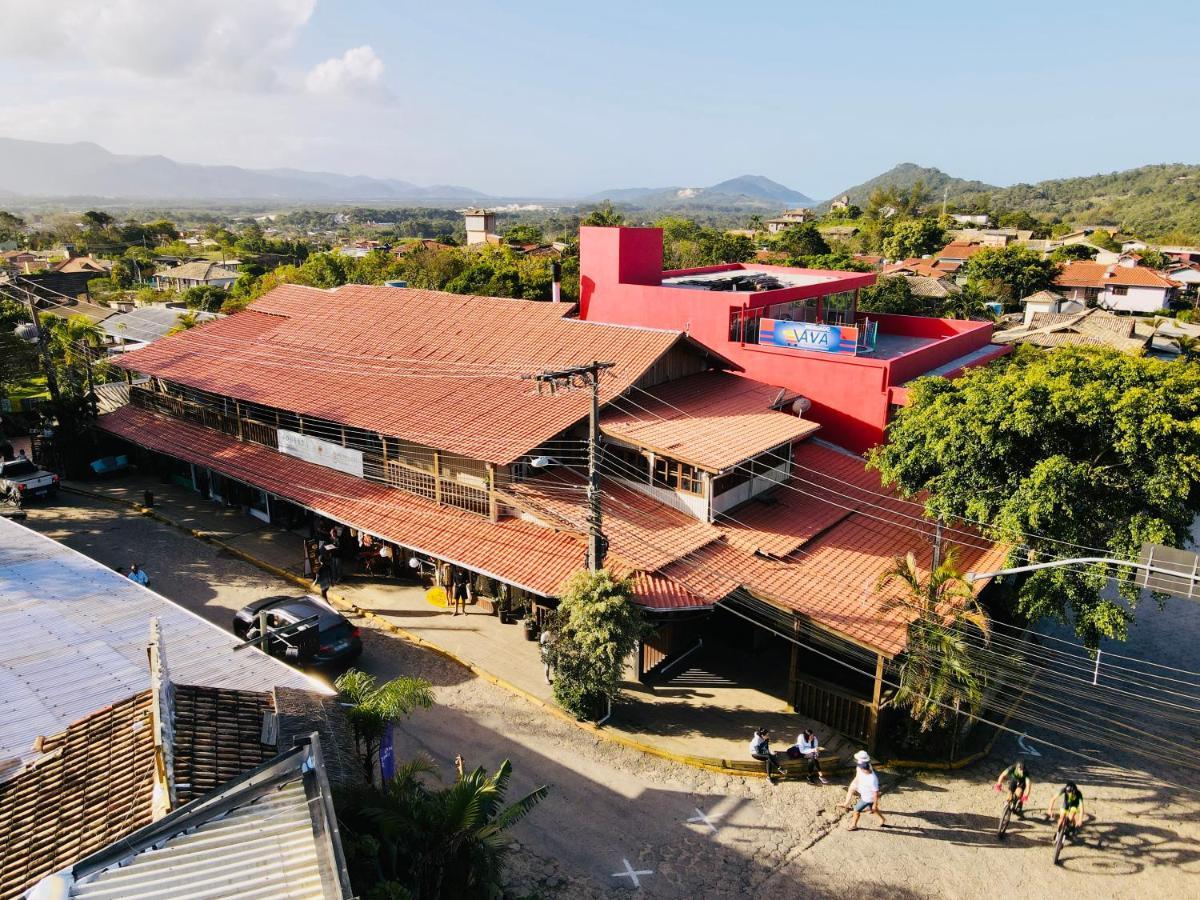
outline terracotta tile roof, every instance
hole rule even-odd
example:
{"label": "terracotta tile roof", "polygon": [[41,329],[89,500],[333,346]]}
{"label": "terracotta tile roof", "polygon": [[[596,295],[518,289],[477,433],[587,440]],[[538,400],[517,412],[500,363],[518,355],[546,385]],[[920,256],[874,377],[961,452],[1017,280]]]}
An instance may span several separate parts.
{"label": "terracotta tile roof", "polygon": [[817,424],[771,407],[794,397],[795,393],[727,373],[707,372],[665,383],[646,392],[636,391],[611,403],[601,416],[601,431],[609,437],[718,473],[778,446],[808,437],[821,427]]}
{"label": "terracotta tile roof", "polygon": [[[603,481],[603,531],[609,542],[609,550],[635,570],[654,571],[720,537],[720,530],[660,502],[613,479]],[[580,534],[586,534],[585,482],[579,474],[564,469],[508,486],[504,492],[519,505],[553,526],[566,527]],[[578,488],[573,492],[563,491],[566,486]]]}
{"label": "terracotta tile roof", "polygon": [[219,394],[379,432],[494,463],[508,463],[588,415],[589,401],[586,390],[538,394],[530,382],[520,380],[518,375],[600,359],[617,363],[601,384],[604,402],[628,389],[655,361],[685,337],[679,332],[595,323],[565,318],[572,305],[457,295],[412,289],[347,284],[332,292],[285,284],[254,302],[247,311],[162,340],[124,356],[118,365]]}
{"label": "terracotta tile roof", "polygon": [[633,601],[647,609],[660,612],[712,608],[713,601],[697,596],[676,581],[657,575],[642,573],[636,573],[633,577]]}
{"label": "terracotta tile roof", "polygon": [[946,259],[953,260],[965,260],[984,249],[986,245],[980,243],[953,241],[936,254],[934,258],[939,261]]}
{"label": "terracotta tile roof", "polygon": [[[788,484],[737,508],[718,521],[731,544],[749,552],[760,551],[774,557],[785,557],[827,528],[870,503],[882,505],[896,502],[867,493],[883,491],[878,475],[866,469],[863,459],[810,440],[795,447],[793,476]],[[847,485],[864,489],[859,491],[848,490]]]}
{"label": "terracotta tile roof", "polygon": [[884,266],[881,270],[881,275],[912,274],[937,279],[944,278],[948,274],[947,270],[940,268],[932,259],[911,258]]}
{"label": "terracotta tile roof", "polygon": [[222,267],[219,263],[211,261],[193,261],[155,273],[154,278],[192,280],[206,282],[216,280],[229,280],[239,278],[239,272]]}
{"label": "terracotta tile roof", "polygon": [[1091,346],[1112,348],[1128,353],[1139,353],[1147,347],[1153,336],[1152,332],[1138,335],[1136,318],[1119,316],[1098,307],[1074,313],[1034,313],[1028,326],[1024,325],[993,334],[993,340],[998,343],[1025,343],[1048,348],[1064,346]]}
{"label": "terracotta tile roof", "polygon": [[1056,279],[1055,284],[1064,287],[1093,287],[1100,288],[1110,284],[1116,285],[1161,288],[1170,288],[1176,286],[1174,282],[1153,270],[1142,266],[1124,266],[1081,260],[1068,263]]}
{"label": "terracotta tile roof", "polygon": [[943,275],[939,277],[920,275],[904,275],[913,296],[939,299],[943,299],[949,296],[961,293],[961,288]]}
{"label": "terracotta tile roof", "polygon": [[151,722],[151,692],[146,690],[94,712],[43,742],[43,756],[0,786],[0,897],[16,897],[43,878],[151,822],[154,779],[154,743]]}
{"label": "terracotta tile roof", "polygon": [[244,442],[218,432],[129,406],[98,418],[98,427],[138,445],[207,467],[385,539],[545,595],[555,596],[561,586],[584,563],[584,544],[576,535],[554,532],[535,524],[508,518],[497,523],[457,509],[441,507],[418,496],[281,454],[271,448]]}
{"label": "terracotta tile roof", "polygon": [[275,714],[274,701],[270,693],[199,686],[175,685],[175,719],[174,768],[177,802],[179,806],[212,792],[221,785],[262,764],[276,754],[276,744],[262,744],[264,716]]}

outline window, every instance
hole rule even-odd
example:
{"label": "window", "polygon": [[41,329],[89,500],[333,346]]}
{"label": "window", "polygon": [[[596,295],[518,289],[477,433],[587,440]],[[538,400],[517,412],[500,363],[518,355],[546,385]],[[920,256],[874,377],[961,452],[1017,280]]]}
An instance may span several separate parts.
{"label": "window", "polygon": [[1085,301],[1096,301],[1100,295],[1100,288],[1093,287],[1089,287],[1084,289],[1084,297]]}
{"label": "window", "polygon": [[603,452],[610,470],[619,477],[634,481],[645,482],[649,474],[648,460],[641,452],[635,449],[612,443],[604,443]]}
{"label": "window", "polygon": [[730,313],[730,340],[734,342],[757,343],[762,310],[758,309],[750,310],[732,309]]}
{"label": "window", "polygon": [[703,474],[695,467],[669,459],[658,457],[655,461],[653,482],[656,486],[671,490],[699,495],[703,495]]}
{"label": "window", "polygon": [[773,305],[768,310],[769,317],[779,320],[812,323],[818,321],[818,300],[814,298]]}
{"label": "window", "polygon": [[1112,288],[1112,294],[1115,296],[1124,296],[1128,295],[1128,287],[1124,286],[1114,285]]}
{"label": "window", "polygon": [[833,325],[850,324],[854,321],[855,309],[854,292],[847,291],[829,295],[822,298],[822,317],[825,323]]}

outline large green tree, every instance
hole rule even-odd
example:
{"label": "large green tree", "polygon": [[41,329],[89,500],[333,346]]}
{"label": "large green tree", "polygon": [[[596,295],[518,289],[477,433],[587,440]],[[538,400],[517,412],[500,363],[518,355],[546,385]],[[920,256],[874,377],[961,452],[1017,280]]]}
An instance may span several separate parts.
{"label": "large green tree", "polygon": [[618,696],[625,661],[633,650],[645,627],[641,614],[630,598],[631,590],[628,580],[615,580],[606,569],[595,573],[583,571],[576,574],[567,587],[551,624],[553,639],[547,647],[548,660],[554,672],[553,692],[556,700],[566,709],[581,719],[599,718],[608,702]]}
{"label": "large green tree", "polygon": [[1035,251],[1017,244],[1011,244],[1001,248],[986,248],[972,255],[963,266],[962,271],[968,281],[999,295],[1005,300],[1018,300],[1043,289],[1051,288],[1061,269],[1057,262],[1044,258]]}
{"label": "large green tree", "polygon": [[884,239],[882,244],[884,255],[891,259],[904,259],[929,255],[939,250],[946,245],[946,234],[936,220],[928,218],[904,220],[895,224],[890,235]]}
{"label": "large green tree", "polygon": [[900,275],[880,276],[875,284],[861,289],[858,308],[862,312],[907,315],[930,315],[932,311],[928,300],[914,295],[906,278]]}
{"label": "large green tree", "polygon": [[776,249],[787,253],[792,257],[806,257],[827,254],[831,252],[829,245],[815,225],[811,223],[805,223],[789,226],[775,236],[773,244]]}
{"label": "large green tree", "polygon": [[[1136,560],[1143,541],[1182,546],[1200,503],[1200,367],[1090,348],[1065,348],[1050,352],[1020,346],[1005,362],[970,370],[953,381],[937,378],[920,379],[910,387],[909,402],[888,428],[888,441],[870,453],[870,464],[908,497],[926,492],[929,515],[985,523],[989,536],[1013,545],[1012,562],[1100,555]],[[1031,621],[1046,617],[1072,622],[1083,642],[1095,647],[1102,638],[1125,639],[1138,596],[1130,570],[1095,566],[1043,569],[1025,578],[1018,593],[1018,609]],[[1101,594],[1109,575],[1116,575],[1123,603],[1107,599]]]}

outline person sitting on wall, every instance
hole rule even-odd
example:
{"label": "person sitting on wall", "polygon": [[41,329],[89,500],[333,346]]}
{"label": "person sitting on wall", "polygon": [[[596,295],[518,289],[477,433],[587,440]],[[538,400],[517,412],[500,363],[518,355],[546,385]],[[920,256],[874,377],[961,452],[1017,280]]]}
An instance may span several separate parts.
{"label": "person sitting on wall", "polygon": [[787,751],[789,758],[796,759],[802,759],[807,760],[808,780],[812,783],[830,784],[820,770],[819,751],[822,749],[812,729],[805,728],[798,737],[796,744]]}
{"label": "person sitting on wall", "polygon": [[768,781],[772,784],[776,783],[773,777],[773,771],[782,774],[782,770],[775,761],[775,757],[769,746],[769,731],[764,727],[759,727],[755,732],[750,743],[750,754],[753,759],[764,762]]}

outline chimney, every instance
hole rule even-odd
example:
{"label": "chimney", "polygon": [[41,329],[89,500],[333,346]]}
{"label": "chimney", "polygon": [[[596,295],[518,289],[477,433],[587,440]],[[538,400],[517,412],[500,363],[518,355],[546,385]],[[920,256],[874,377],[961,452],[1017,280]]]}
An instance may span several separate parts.
{"label": "chimney", "polygon": [[552,302],[556,303],[561,302],[561,280],[562,266],[560,261],[554,261],[551,266],[552,274]]}

